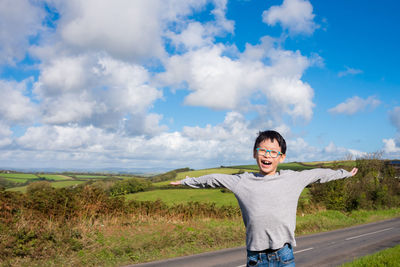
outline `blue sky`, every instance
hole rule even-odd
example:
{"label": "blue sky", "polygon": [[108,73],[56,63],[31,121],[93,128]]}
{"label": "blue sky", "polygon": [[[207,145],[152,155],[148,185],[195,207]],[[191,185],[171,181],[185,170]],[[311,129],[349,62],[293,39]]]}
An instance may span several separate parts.
{"label": "blue sky", "polygon": [[224,165],[253,163],[252,148],[258,130],[277,129],[288,141],[287,161],[337,160],[362,157],[379,151],[383,158],[400,158],[400,55],[398,51],[400,23],[396,13],[400,6],[396,1],[355,1],[255,0],[242,1],[208,0],[178,1],[174,0],[124,1],[90,0],[86,1],[32,0],[1,0],[0,8],[0,168],[135,168],[170,169],[182,167],[203,168]]}

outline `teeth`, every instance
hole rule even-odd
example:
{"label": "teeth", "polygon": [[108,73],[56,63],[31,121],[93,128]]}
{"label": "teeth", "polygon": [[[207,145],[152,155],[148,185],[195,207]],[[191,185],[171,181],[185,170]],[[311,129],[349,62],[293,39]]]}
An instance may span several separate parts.
{"label": "teeth", "polygon": [[264,161],[260,161],[264,164],[267,165],[273,164],[271,162],[263,160]]}

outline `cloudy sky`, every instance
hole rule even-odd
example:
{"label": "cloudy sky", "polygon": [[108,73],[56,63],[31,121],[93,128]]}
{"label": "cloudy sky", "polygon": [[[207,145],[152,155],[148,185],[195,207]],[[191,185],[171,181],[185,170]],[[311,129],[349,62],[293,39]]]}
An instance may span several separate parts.
{"label": "cloudy sky", "polygon": [[259,130],[274,129],[280,131],[288,142],[287,161],[339,160],[381,151],[384,158],[400,158],[400,67],[398,1],[331,0],[327,1],[289,0],[148,0],[0,0],[0,168],[7,168],[133,168],[142,167],[170,169],[181,167],[203,168],[216,166],[252,163],[252,146]]}

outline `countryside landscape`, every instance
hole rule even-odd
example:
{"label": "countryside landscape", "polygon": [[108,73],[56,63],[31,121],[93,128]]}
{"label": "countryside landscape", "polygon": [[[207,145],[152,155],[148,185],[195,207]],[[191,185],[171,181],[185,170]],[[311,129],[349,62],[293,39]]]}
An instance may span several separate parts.
{"label": "countryside landscape", "polygon": [[[183,186],[173,187],[169,185],[171,181],[213,173],[233,174],[257,171],[257,165],[221,166],[217,168],[196,170],[188,168],[177,169],[164,173],[142,176],[127,174],[93,173],[20,173],[3,169],[0,174],[1,189],[0,194],[0,256],[1,266],[120,266],[163,259],[244,245],[245,233],[239,207],[233,194],[227,189],[192,189]],[[296,235],[300,235],[326,231],[400,216],[400,162],[379,159],[373,156],[368,158],[344,161],[314,162],[305,163],[295,162],[280,164],[279,169],[302,170],[316,168],[359,168],[359,173],[354,177],[322,184],[313,184],[303,191],[298,203]],[[398,256],[399,246],[386,253]],[[397,257],[391,256],[394,260],[398,263]]]}
{"label": "countryside landscape", "polygon": [[[275,253],[259,254],[277,249],[286,255],[272,260],[295,263],[299,267],[343,265],[347,267],[400,266],[400,34],[399,19],[400,1],[237,0],[0,0],[0,267],[98,267],[150,267],[162,260],[161,267],[244,267],[245,263],[265,260]],[[188,176],[195,185],[197,177],[214,173],[260,178],[259,184],[247,183],[243,186],[238,176],[224,177],[219,182],[230,188],[192,188],[181,184],[180,180]],[[275,175],[277,169],[286,171],[283,179],[260,180],[262,175]],[[310,181],[318,181],[317,173],[322,176],[334,173],[328,183],[315,183],[303,188]],[[224,264],[203,258],[204,254],[221,256]],[[276,133],[260,143],[256,140],[267,131]],[[350,172],[320,170],[306,172],[315,168],[344,169]],[[227,256],[226,250],[238,252],[234,257]],[[175,265],[178,260],[191,261]],[[305,171],[297,176],[293,171]],[[239,196],[241,209],[235,196]]]}

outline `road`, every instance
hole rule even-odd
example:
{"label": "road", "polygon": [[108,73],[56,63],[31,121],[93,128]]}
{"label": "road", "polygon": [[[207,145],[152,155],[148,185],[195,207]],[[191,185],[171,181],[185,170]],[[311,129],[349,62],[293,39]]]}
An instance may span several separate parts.
{"label": "road", "polygon": [[[297,237],[297,246],[294,250],[296,266],[302,267],[313,266],[336,266],[362,256],[370,254],[386,248],[393,247],[400,244],[400,218],[394,219],[347,228],[328,232]],[[238,248],[226,249],[218,251],[176,258],[163,261],[152,262],[143,264],[130,265],[129,267],[150,267],[157,266],[170,267],[174,266],[185,267],[245,267],[246,250],[244,246]]]}

